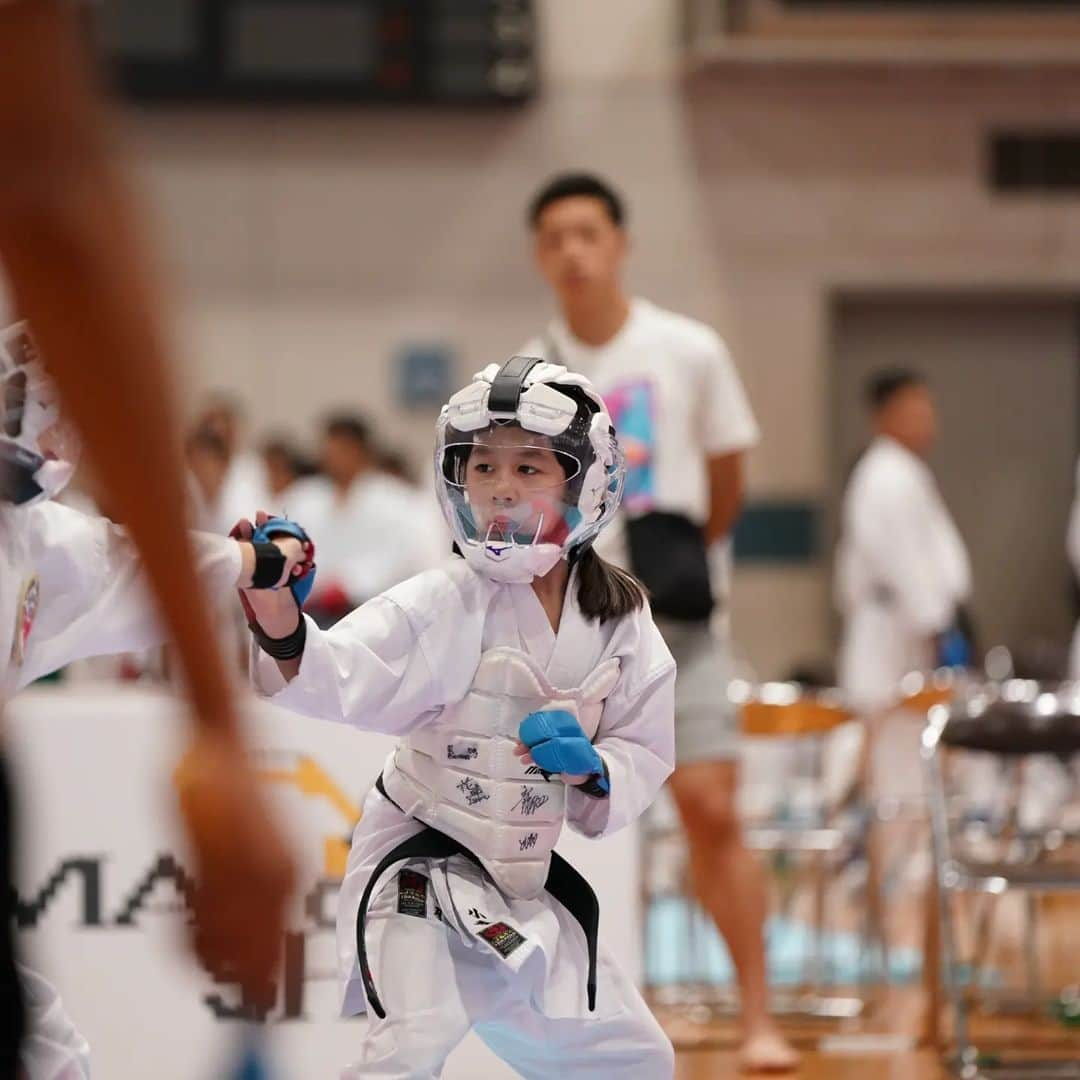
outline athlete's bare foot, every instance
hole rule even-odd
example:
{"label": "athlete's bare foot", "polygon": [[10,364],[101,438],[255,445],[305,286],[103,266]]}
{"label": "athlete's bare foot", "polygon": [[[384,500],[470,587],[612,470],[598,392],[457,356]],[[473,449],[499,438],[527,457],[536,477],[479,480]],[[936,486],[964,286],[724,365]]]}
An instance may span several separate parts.
{"label": "athlete's bare foot", "polygon": [[784,1073],[794,1071],[799,1065],[799,1055],[783,1036],[777,1027],[771,1023],[749,1034],[742,1044],[739,1055],[740,1070],[745,1073]]}

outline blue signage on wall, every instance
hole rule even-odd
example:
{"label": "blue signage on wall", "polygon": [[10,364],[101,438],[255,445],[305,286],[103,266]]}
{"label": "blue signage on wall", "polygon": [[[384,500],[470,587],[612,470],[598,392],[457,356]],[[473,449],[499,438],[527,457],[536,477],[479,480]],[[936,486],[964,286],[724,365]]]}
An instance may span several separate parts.
{"label": "blue signage on wall", "polygon": [[399,350],[395,359],[398,402],[403,408],[419,408],[438,407],[444,404],[454,390],[454,351],[449,345],[436,343],[406,345]]}

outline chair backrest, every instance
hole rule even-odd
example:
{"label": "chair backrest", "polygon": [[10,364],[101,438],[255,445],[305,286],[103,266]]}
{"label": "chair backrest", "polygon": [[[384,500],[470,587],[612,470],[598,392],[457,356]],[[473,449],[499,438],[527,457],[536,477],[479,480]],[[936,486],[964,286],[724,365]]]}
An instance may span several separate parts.
{"label": "chair backrest", "polygon": [[918,672],[911,672],[901,680],[899,688],[900,696],[895,708],[906,712],[927,713],[933,706],[950,703],[961,689],[963,677],[951,669],[939,669],[928,673]]}
{"label": "chair backrest", "polygon": [[795,684],[766,684],[756,689],[740,703],[740,723],[743,734],[761,737],[800,737],[825,734],[853,719],[853,714],[833,693],[807,693]]}

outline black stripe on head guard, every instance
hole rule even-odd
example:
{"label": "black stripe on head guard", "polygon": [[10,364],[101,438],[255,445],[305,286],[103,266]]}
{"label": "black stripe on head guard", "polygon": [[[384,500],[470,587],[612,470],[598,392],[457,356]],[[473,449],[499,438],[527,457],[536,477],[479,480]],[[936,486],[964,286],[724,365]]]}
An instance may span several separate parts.
{"label": "black stripe on head guard", "polygon": [[487,408],[490,413],[516,415],[520,397],[524,389],[525,380],[530,371],[542,362],[538,357],[514,356],[506,361],[493,380],[489,394]]}

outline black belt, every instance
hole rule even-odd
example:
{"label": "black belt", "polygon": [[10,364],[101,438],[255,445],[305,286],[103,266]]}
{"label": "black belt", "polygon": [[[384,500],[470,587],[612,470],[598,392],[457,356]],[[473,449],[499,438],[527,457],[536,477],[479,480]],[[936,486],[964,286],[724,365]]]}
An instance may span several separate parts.
{"label": "black belt", "polygon": [[[389,852],[379,863],[371,875],[361,897],[356,924],[358,963],[367,999],[378,1018],[383,1019],[387,1016],[375,988],[368,962],[365,937],[367,912],[377,882],[393,863],[418,858],[448,858],[453,855],[461,855],[482,869],[481,861],[471,850],[441,831],[426,825],[422,831],[408,838]],[[587,996],[589,1011],[595,1011],[596,995],[596,971],[599,906],[595,893],[585,878],[557,853],[553,852],[544,889],[556,900],[563,905],[581,926],[586,939],[588,953]],[[400,810],[400,806],[387,794],[381,774],[376,782],[376,788],[383,797]]]}

